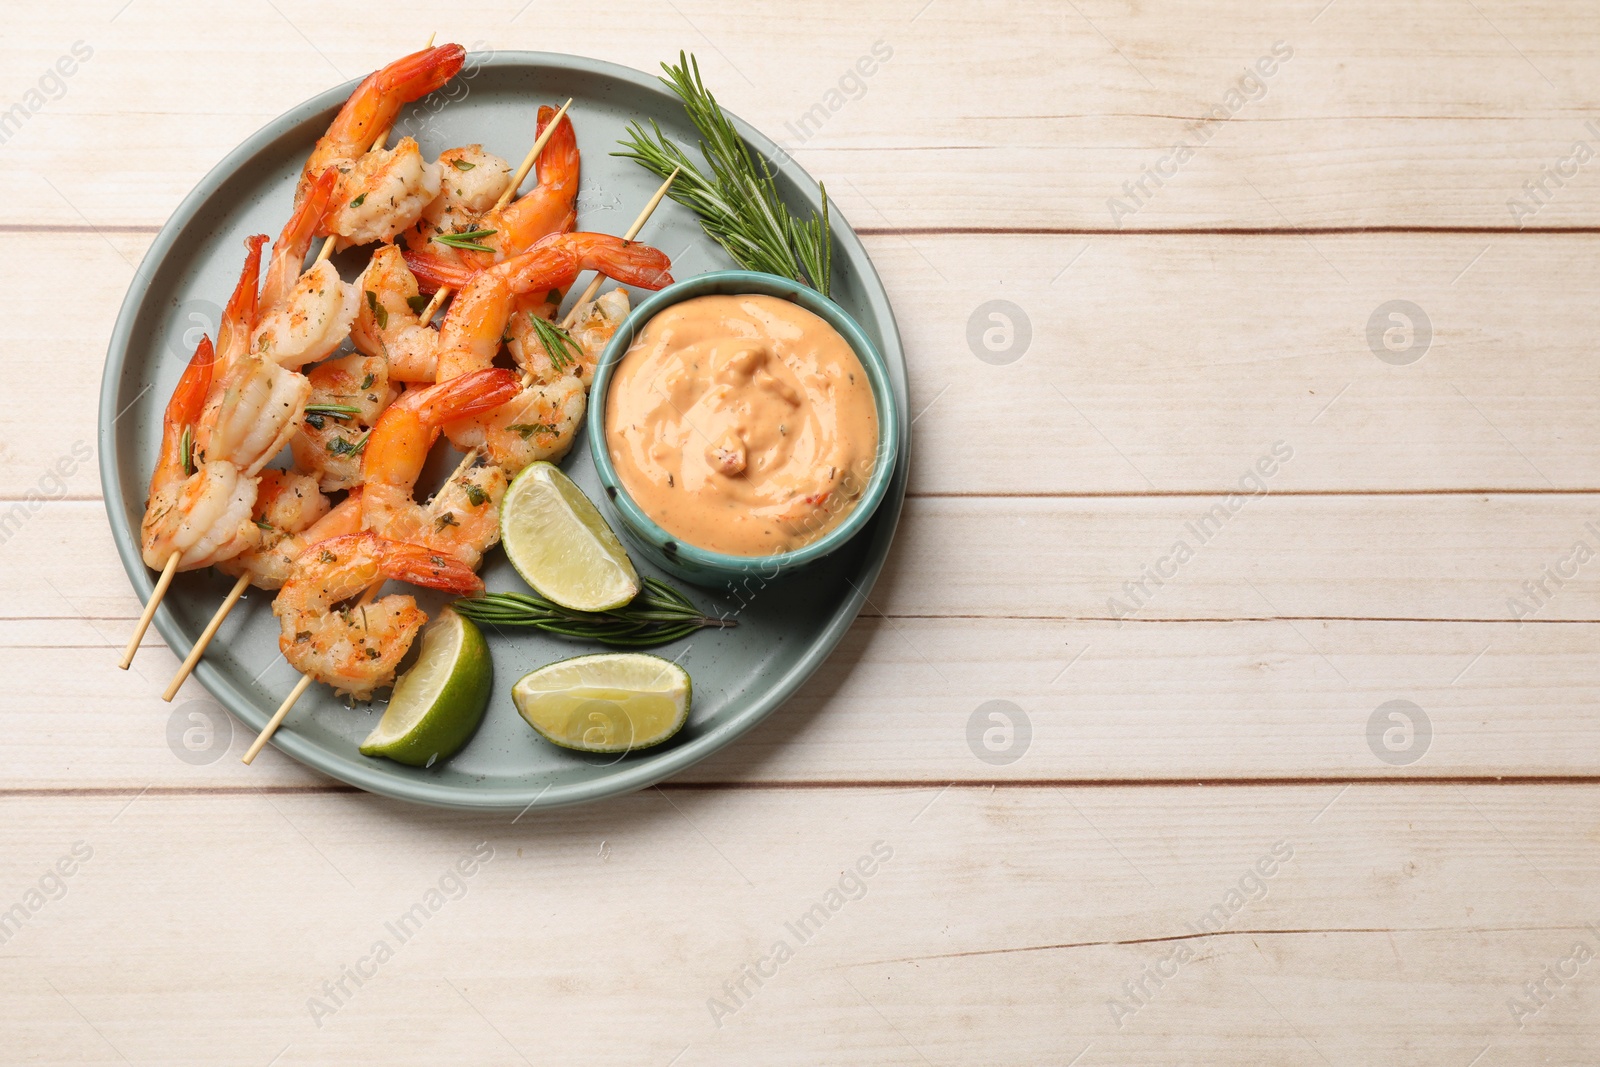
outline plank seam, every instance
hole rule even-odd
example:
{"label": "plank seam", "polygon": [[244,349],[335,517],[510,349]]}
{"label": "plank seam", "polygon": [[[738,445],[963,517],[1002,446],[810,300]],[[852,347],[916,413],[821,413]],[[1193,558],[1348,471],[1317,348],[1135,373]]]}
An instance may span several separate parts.
{"label": "plank seam", "polygon": [[[771,792],[783,791],[912,790],[947,788],[971,790],[1003,789],[1114,788],[1187,788],[1226,787],[1263,788],[1338,786],[1449,786],[1472,785],[1522,786],[1600,786],[1600,775],[1458,775],[1454,776],[1219,778],[1078,779],[1067,778],[979,779],[949,782],[937,779],[833,780],[662,782],[654,788],[678,791]],[[130,786],[0,787],[0,799],[14,798],[156,796],[313,795],[361,793],[365,791],[353,786],[332,783],[324,785],[284,786],[152,786],[141,789]]]}

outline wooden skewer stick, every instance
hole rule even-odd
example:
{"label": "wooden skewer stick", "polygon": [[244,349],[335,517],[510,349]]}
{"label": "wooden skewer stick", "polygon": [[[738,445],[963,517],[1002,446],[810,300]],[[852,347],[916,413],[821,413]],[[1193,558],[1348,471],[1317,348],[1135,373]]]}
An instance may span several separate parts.
{"label": "wooden skewer stick", "polygon": [[299,698],[312,683],[311,675],[304,675],[280,706],[242,758],[242,763],[250,764],[270,739]]}
{"label": "wooden skewer stick", "polygon": [[128,670],[142,640],[155,614],[175,575],[182,554],[178,551],[173,551],[169,556],[148,601],[145,606],[119,664],[120,669]]}
{"label": "wooden skewer stick", "polygon": [[249,572],[240,575],[212,618],[198,638],[161,697],[164,701],[171,702],[183,683],[194,669],[221,625],[250,584]]}
{"label": "wooden skewer stick", "polygon": [[[273,736],[289,712],[312,683],[312,677],[308,674],[302,676],[294,688],[285,699],[242,758],[242,763],[250,764]],[[364,607],[372,601],[387,579],[381,578],[368,588],[357,603],[356,607]]]}
{"label": "wooden skewer stick", "polygon": [[[658,189],[623,236],[624,241],[633,241],[669,191],[681,168],[675,168]],[[570,310],[563,324],[563,328],[570,328],[574,323],[578,308],[594,299],[605,278],[604,274],[597,272],[594,278]]]}
{"label": "wooden skewer stick", "polygon": [[[326,240],[319,253],[315,262],[320,263],[329,259],[335,250],[336,236],[330,235]],[[379,150],[383,148],[392,129],[392,125],[378,132],[367,151]],[[430,35],[425,48],[431,48],[436,37],[436,33]]]}
{"label": "wooden skewer stick", "polygon": [[[219,628],[249,585],[248,575],[241,575],[236,582],[198,639],[163,695],[163,700],[171,702],[182,684],[192,672]],[[316,262],[320,263],[330,258],[335,248],[336,238],[329,235],[319,252]],[[377,150],[383,148],[392,129],[392,125],[377,133],[369,150]],[[432,47],[436,34],[431,34],[425,47]]]}
{"label": "wooden skewer stick", "polygon": [[[511,178],[510,182],[490,211],[497,211],[509,204],[574,100],[569,98],[556,113],[544,131],[536,140]],[[441,286],[420,316],[421,323],[426,326],[451,294],[451,288]]]}

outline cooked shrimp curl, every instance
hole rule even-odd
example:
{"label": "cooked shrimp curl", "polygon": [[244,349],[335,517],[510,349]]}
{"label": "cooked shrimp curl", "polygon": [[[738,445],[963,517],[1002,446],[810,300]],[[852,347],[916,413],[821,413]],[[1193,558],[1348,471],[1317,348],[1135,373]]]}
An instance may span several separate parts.
{"label": "cooked shrimp curl", "polygon": [[365,604],[349,602],[383,579],[395,579],[460,595],[482,591],[482,583],[471,569],[455,558],[420,545],[388,540],[368,532],[325,540],[311,546],[298,561],[272,607],[281,624],[280,649],[293,668],[359,700],[368,700],[376,689],[392,685],[398,665],[427,619],[410,595],[392,594]]}
{"label": "cooked shrimp curl", "polygon": [[282,367],[295,369],[327,357],[336,350],[348,334],[357,309],[358,291],[354,286],[343,282],[331,261],[320,261],[301,271],[318,227],[334,212],[337,173],[331,169],[318,176],[275,241],[250,340],[251,350],[270,357]]}
{"label": "cooked shrimp curl", "polygon": [[[323,540],[360,532],[360,489],[356,490],[337,506],[329,508],[327,498],[316,492],[316,481],[307,476],[270,469],[262,474],[260,495],[268,498],[265,504],[258,498],[256,525],[262,529],[262,545],[218,564],[218,570],[233,577],[249,574],[251,585],[271,591],[280,588],[293,572],[294,565],[309,546]],[[308,489],[320,503],[320,514],[312,521],[306,520],[317,511],[316,506],[301,507],[285,498],[302,496]]]}
{"label": "cooked shrimp curl", "polygon": [[[442,155],[440,165],[444,193],[397,242],[412,256],[471,274],[525,250],[547,236],[572,231],[576,223],[576,200],[579,188],[580,156],[570,116],[565,116],[550,137],[537,160],[538,183],[529,193],[501,207],[494,206],[509,178],[502,178],[494,196],[486,196],[490,183],[455,182],[457,165]],[[470,242],[491,251],[480,251],[439,240],[468,231],[481,235]],[[538,131],[543,136],[557,110],[544,105],[539,110]],[[478,172],[475,157],[463,161],[474,164],[467,176]],[[479,148],[475,145],[453,153]]]}
{"label": "cooked shrimp curl", "polygon": [[180,553],[179,570],[188,570],[208,566],[255,547],[260,541],[260,530],[251,519],[256,493],[256,479],[243,476],[235,465],[225,460],[194,462],[193,429],[202,416],[215,358],[210,338],[202,338],[165,409],[162,441],[141,526],[141,555],[147,566],[160,570],[174,552]]}
{"label": "cooked shrimp curl", "polygon": [[413,225],[441,190],[438,167],[423,160],[415,139],[404,137],[391,149],[368,151],[376,135],[392,126],[402,106],[442,87],[462,68],[466,52],[458,44],[447,44],[405,56],[368,76],[345,103],[305,164],[295,201],[298,206],[317,175],[333,167],[340,175],[335,201],[337,209],[318,232],[338,237],[339,247],[388,240]]}
{"label": "cooked shrimp curl", "polygon": [[429,451],[447,422],[500,407],[517,394],[520,385],[514,373],[503,368],[484,369],[431,387],[412,387],[383,413],[368,439],[363,458],[363,520],[365,528],[389,538],[425,544],[476,568],[484,552],[498,541],[499,505],[507,486],[507,474],[471,453],[430,502],[421,504],[412,497]]}

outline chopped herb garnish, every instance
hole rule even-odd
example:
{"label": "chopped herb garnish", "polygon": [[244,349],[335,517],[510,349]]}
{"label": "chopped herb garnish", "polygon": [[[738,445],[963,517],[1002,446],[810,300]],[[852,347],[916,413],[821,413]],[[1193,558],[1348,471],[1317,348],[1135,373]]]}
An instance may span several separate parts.
{"label": "chopped herb garnish", "polygon": [[474,507],[481,506],[487,501],[487,494],[477,485],[469,481],[462,481],[461,483],[467,495],[469,500]]}
{"label": "chopped herb garnish", "polygon": [[335,456],[358,455],[363,451],[367,443],[370,433],[365,435],[357,442],[352,442],[344,437],[338,437],[328,442],[326,449],[329,454]]}
{"label": "chopped herb garnish", "polygon": [[364,377],[359,389],[361,390],[365,390],[371,387],[375,381],[375,375],[371,373],[367,373]]}
{"label": "chopped herb garnish", "polygon": [[261,519],[254,520],[254,524],[260,529],[267,532],[273,532],[274,528],[269,522]]}
{"label": "chopped herb garnish", "polygon": [[360,414],[360,409],[354,406],[334,404],[316,404],[306,406],[305,410],[308,415],[316,415],[331,416],[337,418],[344,418]]}
{"label": "chopped herb garnish", "polygon": [[359,207],[364,203],[367,194],[365,192],[354,198],[350,203],[349,207]]}
{"label": "chopped herb garnish", "polygon": [[480,228],[448,234],[439,234],[432,239],[437,242],[454,248],[491,253],[495,250],[480,243],[481,239],[497,233],[495,229],[484,229]]}
{"label": "chopped herb garnish", "polygon": [[581,348],[568,332],[558,325],[537,315],[533,312],[529,312],[531,324],[554,369],[561,371],[572,365],[582,354]]}
{"label": "chopped herb garnish", "polygon": [[435,532],[441,531],[447,527],[460,525],[452,512],[445,512],[435,520]]}
{"label": "chopped herb garnish", "polygon": [[534,433],[545,434],[553,434],[557,432],[555,426],[547,423],[533,423],[531,424],[512,424],[507,427],[510,431],[517,433],[525,440],[529,439]]}
{"label": "chopped herb garnish", "polygon": [[387,310],[379,303],[374,290],[365,290],[367,304],[377,322],[379,329],[386,329],[388,320]]}
{"label": "chopped herb garnish", "polygon": [[475,168],[475,164],[469,162],[460,158],[452,160],[452,165],[457,169],[464,172],[469,171]]}
{"label": "chopped herb garnish", "polygon": [[326,420],[324,416],[314,413],[308,413],[304,419],[306,424],[319,431],[324,429]]}
{"label": "chopped herb garnish", "polygon": [[426,294],[419,293],[417,295],[407,298],[406,303],[414,313],[420,315],[426,308],[432,299]]}
{"label": "chopped herb garnish", "polygon": [[295,643],[302,643],[309,640],[312,636],[312,631],[308,630],[304,630],[296,633],[295,638]]}
{"label": "chopped herb garnish", "polygon": [[180,449],[184,474],[188,476],[195,472],[195,465],[193,459],[193,438],[192,431],[189,427],[185,427],[180,438]]}
{"label": "chopped herb garnish", "polygon": [[369,659],[375,660],[380,658],[382,653],[377,649],[368,647],[364,650]]}

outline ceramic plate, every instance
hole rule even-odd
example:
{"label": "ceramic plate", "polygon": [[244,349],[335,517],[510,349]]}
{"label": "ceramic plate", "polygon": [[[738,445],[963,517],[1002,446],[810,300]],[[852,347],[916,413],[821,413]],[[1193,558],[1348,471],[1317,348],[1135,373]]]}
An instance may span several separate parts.
{"label": "ceramic plate", "polygon": [[[855,618],[885,560],[902,506],[907,476],[909,423],[904,353],[885,291],[857,236],[835,209],[833,297],[857,319],[885,356],[902,418],[896,475],[873,520],[851,544],[801,577],[725,595],[684,587],[707,610],[737,612],[737,628],[712,631],[654,650],[685,665],[694,679],[694,703],[688,727],[663,747],[621,757],[592,757],[559,749],[539,740],[518,716],[509,698],[511,684],[534,667],[599,648],[530,632],[486,632],[494,657],[496,693],[480,730],[462,753],[428,770],[360,756],[356,747],[382,715],[383,702],[349,707],[326,686],[312,686],[272,742],[308,766],[363,789],[420,803],[468,809],[515,810],[580,803],[642,788],[683,770],[739,737],[778,707],[822,663]],[[99,437],[104,498],[121,557],[141,600],[149,598],[156,575],[141,562],[137,534],[159,440],[162,410],[202,330],[214,336],[220,307],[237,279],[247,234],[276,234],[289,214],[293,187],[304,159],[356,82],[323,93],[270,123],[225,158],[188,196],[158,235],[125,299],[112,337],[101,391]],[[475,142],[515,163],[533,140],[538,105],[573,98],[572,114],[582,154],[579,229],[621,233],[659,183],[635,163],[610,156],[628,121],[655,119],[667,135],[688,146],[697,139],[676,98],[651,75],[591,59],[546,53],[472,54],[455,83],[404,111],[393,136],[413,135],[430,159],[447,147]],[[279,654],[270,594],[252,589],[225,623],[194,677],[253,733],[262,727],[299,677]],[[154,620],[170,647],[187,651],[232,583],[226,576],[208,570],[179,574]],[[689,209],[664,201],[639,238],[670,254],[677,279],[734,265],[700,229]],[[817,183],[763,135],[735,120],[748,142],[775,163],[781,194],[799,211],[821,203]],[[591,497],[599,490],[582,432],[563,467]],[[526,589],[498,549],[481,572],[490,590]],[[367,258],[360,250],[335,258],[346,279],[353,279]],[[431,615],[442,601],[426,590],[410,590]],[[447,472],[455,461],[442,454],[433,466]]]}

